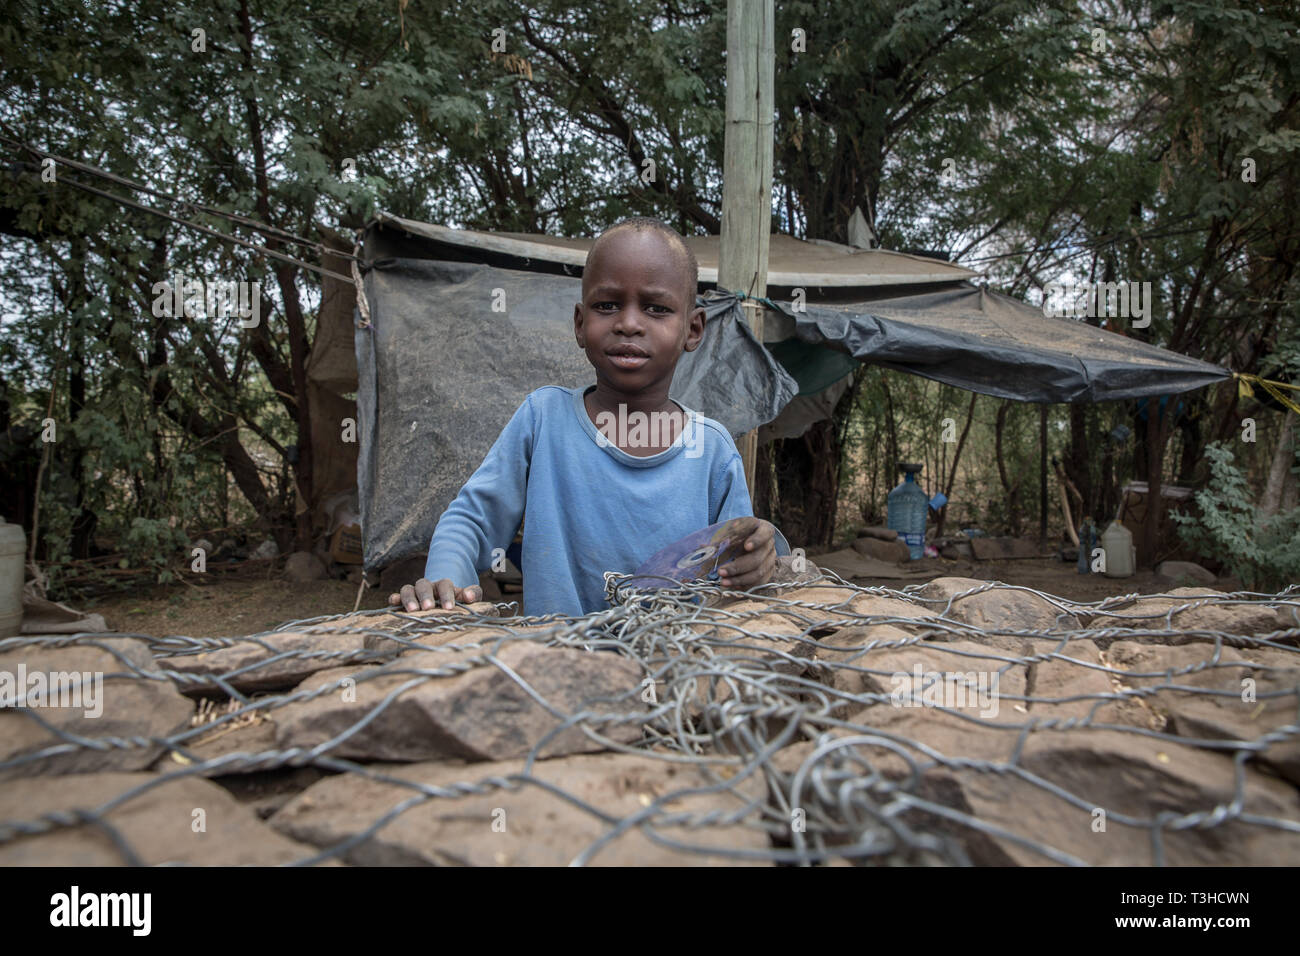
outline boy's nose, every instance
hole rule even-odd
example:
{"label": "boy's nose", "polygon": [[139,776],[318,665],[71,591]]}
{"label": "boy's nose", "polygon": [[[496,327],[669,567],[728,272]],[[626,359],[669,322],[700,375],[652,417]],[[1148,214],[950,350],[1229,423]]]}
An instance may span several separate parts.
{"label": "boy's nose", "polygon": [[619,311],[614,326],[614,331],[629,332],[643,332],[645,318],[637,308],[631,307]]}

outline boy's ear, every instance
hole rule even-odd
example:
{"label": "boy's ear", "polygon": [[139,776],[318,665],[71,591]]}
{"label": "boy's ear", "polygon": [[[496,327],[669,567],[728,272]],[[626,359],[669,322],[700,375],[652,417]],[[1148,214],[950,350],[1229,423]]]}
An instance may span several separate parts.
{"label": "boy's ear", "polygon": [[702,340],[705,323],[705,308],[697,307],[690,312],[688,319],[688,332],[684,346],[684,351],[694,351],[699,345]]}
{"label": "boy's ear", "polygon": [[585,348],[585,336],[583,330],[583,324],[582,303],[580,302],[575,304],[574,315],[574,326],[577,342],[580,348]]}

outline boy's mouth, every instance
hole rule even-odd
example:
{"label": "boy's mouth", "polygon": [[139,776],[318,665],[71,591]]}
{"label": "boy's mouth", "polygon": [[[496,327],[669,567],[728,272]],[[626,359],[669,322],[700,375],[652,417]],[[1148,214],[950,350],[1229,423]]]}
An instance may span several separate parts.
{"label": "boy's mouth", "polygon": [[641,348],[629,345],[621,345],[610,350],[606,353],[617,367],[627,370],[633,370],[641,367],[649,361],[649,355]]}

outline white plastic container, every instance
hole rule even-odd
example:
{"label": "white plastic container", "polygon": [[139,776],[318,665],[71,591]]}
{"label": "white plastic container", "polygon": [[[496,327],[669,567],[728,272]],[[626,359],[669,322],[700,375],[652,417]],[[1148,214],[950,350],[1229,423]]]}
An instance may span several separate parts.
{"label": "white plastic container", "polygon": [[1135,570],[1135,549],[1131,532],[1116,518],[1107,528],[1100,538],[1105,557],[1105,569],[1104,574],[1108,577],[1128,577],[1133,575]]}
{"label": "white plastic container", "polygon": [[23,614],[22,605],[26,548],[25,535],[21,526],[7,523],[0,517],[0,638],[14,636],[20,633]]}

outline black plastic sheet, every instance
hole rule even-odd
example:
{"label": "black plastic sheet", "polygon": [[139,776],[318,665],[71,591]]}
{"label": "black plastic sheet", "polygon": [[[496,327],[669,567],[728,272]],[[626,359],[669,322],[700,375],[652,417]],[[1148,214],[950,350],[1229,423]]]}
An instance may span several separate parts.
{"label": "black plastic sheet", "polygon": [[972,391],[1008,399],[1045,403],[1099,402],[1178,393],[1210,385],[1232,377],[1226,369],[1072,319],[1045,317],[1040,310],[1012,298],[962,283],[929,292],[892,297],[884,295],[861,302],[807,307],[796,313],[789,304],[775,303],[795,324],[795,333],[801,341],[838,350],[864,362],[921,376]]}

